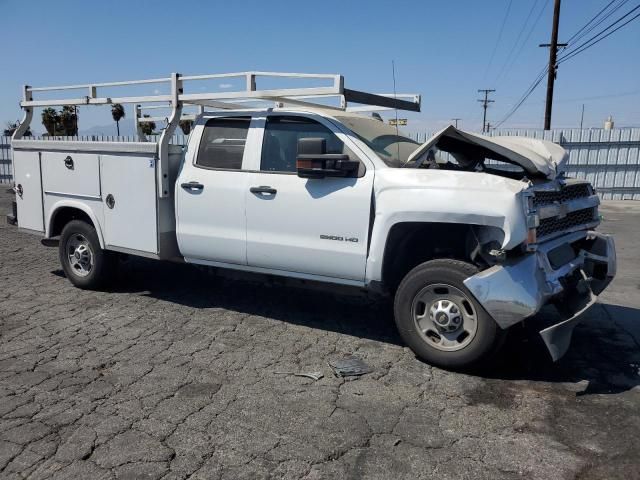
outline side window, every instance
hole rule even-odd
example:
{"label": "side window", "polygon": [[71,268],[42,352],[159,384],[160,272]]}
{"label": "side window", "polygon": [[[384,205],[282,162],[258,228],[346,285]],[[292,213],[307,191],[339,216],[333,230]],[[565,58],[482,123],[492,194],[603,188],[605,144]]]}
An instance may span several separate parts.
{"label": "side window", "polygon": [[298,140],[304,138],[326,138],[327,153],[347,154],[353,159],[358,159],[336,135],[323,125],[313,120],[301,117],[273,116],[267,118],[262,149],[261,162],[261,171],[282,172],[295,172]]}
{"label": "side window", "polygon": [[205,125],[196,160],[195,165],[204,168],[235,169],[240,170],[242,166],[242,162],[248,130],[250,123],[250,118],[246,117],[230,117],[228,118],[216,118],[208,120]]}

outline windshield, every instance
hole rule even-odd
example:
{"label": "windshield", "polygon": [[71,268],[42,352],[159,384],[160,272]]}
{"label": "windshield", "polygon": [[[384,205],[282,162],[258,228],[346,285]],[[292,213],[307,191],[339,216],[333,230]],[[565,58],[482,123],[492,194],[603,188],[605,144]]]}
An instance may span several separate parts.
{"label": "windshield", "polygon": [[349,116],[336,116],[336,119],[346,126],[362,141],[370,148],[388,165],[394,167],[400,167],[406,163],[411,153],[415,151],[420,145],[420,143],[402,135],[398,135],[395,127],[386,124],[379,120],[372,118]]}

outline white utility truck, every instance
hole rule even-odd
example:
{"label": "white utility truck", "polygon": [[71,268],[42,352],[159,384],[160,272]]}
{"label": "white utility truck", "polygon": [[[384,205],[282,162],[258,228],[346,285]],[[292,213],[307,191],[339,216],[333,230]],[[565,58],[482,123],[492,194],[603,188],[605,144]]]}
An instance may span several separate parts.
{"label": "white utility truck", "polygon": [[[167,78],[58,87],[25,87],[21,104],[26,116],[12,139],[18,226],[44,236],[43,244],[59,244],[60,261],[68,279],[79,288],[103,287],[117,255],[126,254],[340,284],[394,295],[395,322],[404,341],[425,361],[454,369],[485,361],[501,344],[508,328],[534,316],[545,304],[555,304],[563,320],[540,331],[553,359],[564,355],[579,315],[588,308],[616,274],[615,248],[611,237],[593,231],[599,223],[598,197],[589,182],[566,178],[563,173],[568,154],[557,144],[525,138],[480,136],[448,126],[421,145],[369,112],[387,109],[420,111],[420,96],[372,94],[345,88],[342,75],[323,75],[248,72],[193,76],[174,74]],[[157,142],[148,141],[140,129],[137,142],[38,140],[23,137],[37,107],[136,104],[137,122],[162,121],[164,117],[141,117],[139,104],[167,108],[166,126]],[[106,96],[102,91],[154,85],[168,94]],[[195,121],[186,146],[170,143],[181,118]],[[188,84],[241,81],[241,88],[208,91],[202,86],[187,91]],[[83,94],[60,99],[60,92],[79,91]],[[39,98],[49,94],[56,91],[57,99]],[[187,116],[186,107],[199,110]],[[539,314],[533,321],[545,323]]]}

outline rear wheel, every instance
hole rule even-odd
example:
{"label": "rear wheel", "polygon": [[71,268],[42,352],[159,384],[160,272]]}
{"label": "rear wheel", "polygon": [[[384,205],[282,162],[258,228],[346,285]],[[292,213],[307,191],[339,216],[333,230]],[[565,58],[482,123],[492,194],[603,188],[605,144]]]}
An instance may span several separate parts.
{"label": "rear wheel", "polygon": [[465,287],[463,281],[478,272],[475,266],[458,260],[442,259],[426,262],[416,267],[407,274],[399,286],[395,296],[394,307],[395,319],[400,335],[417,356],[429,363],[447,368],[464,368],[481,365],[485,361],[500,347],[505,334]]}
{"label": "rear wheel", "polygon": [[95,228],[86,222],[79,220],[73,220],[66,224],[62,231],[59,246],[59,256],[62,267],[68,279],[77,287],[84,289],[96,289],[104,286],[110,276],[113,265],[113,255],[101,248]]}

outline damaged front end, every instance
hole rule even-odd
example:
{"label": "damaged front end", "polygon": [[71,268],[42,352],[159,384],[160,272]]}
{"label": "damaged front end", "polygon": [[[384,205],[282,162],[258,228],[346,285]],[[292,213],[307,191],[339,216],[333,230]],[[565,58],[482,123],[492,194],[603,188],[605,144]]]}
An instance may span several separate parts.
{"label": "damaged front end", "polygon": [[465,280],[465,285],[502,329],[506,329],[534,315],[546,304],[554,304],[562,318],[561,322],[540,331],[541,336],[555,362],[568,350],[573,330],[581,314],[589,308],[614,277],[616,272],[616,257],[613,237],[591,230],[600,223],[597,208],[600,201],[588,182],[557,180],[524,192],[529,232],[523,254],[509,257],[499,265],[495,265]]}

